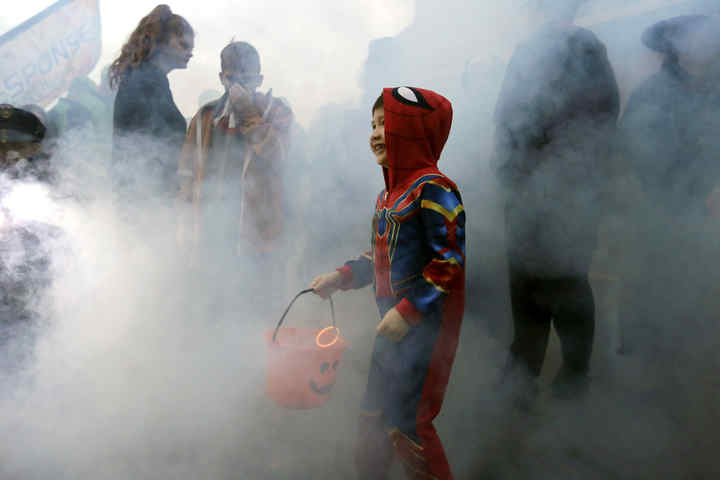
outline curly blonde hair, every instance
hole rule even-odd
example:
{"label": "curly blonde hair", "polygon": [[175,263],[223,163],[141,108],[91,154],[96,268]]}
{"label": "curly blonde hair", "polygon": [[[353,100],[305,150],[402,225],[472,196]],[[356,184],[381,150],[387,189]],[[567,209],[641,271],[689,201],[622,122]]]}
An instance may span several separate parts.
{"label": "curly blonde hair", "polygon": [[152,56],[160,45],[167,43],[172,35],[182,36],[186,34],[195,34],[189,23],[181,16],[173,13],[168,5],[162,4],[156,7],[140,21],[128,40],[122,48],[120,56],[111,64],[109,74],[111,88],[115,88],[129,69],[138,67]]}

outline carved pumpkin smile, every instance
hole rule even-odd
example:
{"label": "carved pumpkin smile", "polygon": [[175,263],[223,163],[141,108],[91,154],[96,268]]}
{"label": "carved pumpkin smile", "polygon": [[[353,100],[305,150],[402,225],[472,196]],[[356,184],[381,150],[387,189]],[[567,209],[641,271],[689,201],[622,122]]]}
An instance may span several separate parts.
{"label": "carved pumpkin smile", "polygon": [[311,390],[317,394],[321,395],[325,395],[329,394],[331,390],[335,383],[336,370],[337,370],[339,364],[339,360],[335,360],[332,365],[332,371],[329,362],[323,362],[320,367],[321,376],[325,377],[327,373],[331,373],[329,375],[331,382],[323,386],[319,386],[314,379],[310,379],[309,383]]}
{"label": "carved pumpkin smile", "polygon": [[313,391],[318,394],[329,394],[331,390],[334,385],[334,382],[327,385],[323,387],[318,387],[315,382],[314,380],[310,380],[310,386]]}

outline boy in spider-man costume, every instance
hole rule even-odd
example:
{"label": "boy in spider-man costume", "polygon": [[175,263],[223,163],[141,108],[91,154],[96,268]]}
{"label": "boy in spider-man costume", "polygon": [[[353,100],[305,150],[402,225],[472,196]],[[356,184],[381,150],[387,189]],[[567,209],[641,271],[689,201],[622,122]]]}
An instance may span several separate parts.
{"label": "boy in spider-man costume", "polygon": [[465,214],[459,191],[453,182],[438,170],[437,163],[451,128],[452,108],[448,100],[434,92],[417,88],[402,87],[385,90],[373,107],[371,148],[383,170],[386,186],[377,199],[373,225],[372,247],[370,252],[333,272],[317,277],[311,285],[319,295],[325,297],[338,289],[356,289],[373,283],[382,320],[378,326],[360,423],[356,462],[360,478],[384,479],[395,454],[401,459],[408,477],[414,479],[451,479],[452,475],[439,438],[432,423],[441,407],[457,345],[464,306]]}

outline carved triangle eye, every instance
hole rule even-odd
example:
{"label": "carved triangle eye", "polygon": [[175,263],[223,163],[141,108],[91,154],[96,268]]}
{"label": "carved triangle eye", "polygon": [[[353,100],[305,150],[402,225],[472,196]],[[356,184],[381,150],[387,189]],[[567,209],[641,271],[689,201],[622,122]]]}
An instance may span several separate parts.
{"label": "carved triangle eye", "polygon": [[429,110],[434,110],[427,102],[421,93],[417,90],[411,87],[404,86],[393,89],[392,94],[395,99],[401,103]]}

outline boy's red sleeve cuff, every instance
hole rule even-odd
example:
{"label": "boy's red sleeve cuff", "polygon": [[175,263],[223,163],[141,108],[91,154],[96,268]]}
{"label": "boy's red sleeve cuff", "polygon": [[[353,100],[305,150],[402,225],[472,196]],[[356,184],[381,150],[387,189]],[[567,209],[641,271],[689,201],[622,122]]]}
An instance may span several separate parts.
{"label": "boy's red sleeve cuff", "polygon": [[341,282],[339,288],[342,290],[346,290],[351,288],[353,280],[353,275],[352,268],[347,265],[344,266],[337,269],[341,276]]}
{"label": "boy's red sleeve cuff", "polygon": [[422,313],[406,298],[403,298],[395,307],[396,309],[401,315],[406,322],[412,326],[419,324],[422,317]]}

